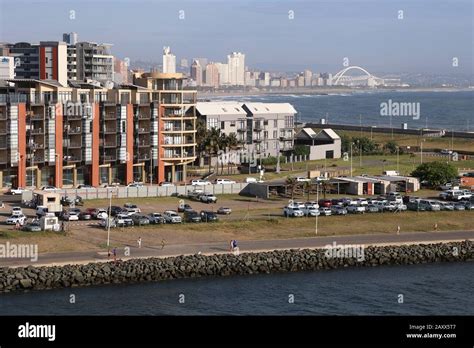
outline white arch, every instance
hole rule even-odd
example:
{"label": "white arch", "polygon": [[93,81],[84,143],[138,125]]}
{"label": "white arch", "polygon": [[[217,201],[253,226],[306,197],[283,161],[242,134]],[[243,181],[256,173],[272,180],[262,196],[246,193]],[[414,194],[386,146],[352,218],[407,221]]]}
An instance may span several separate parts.
{"label": "white arch", "polygon": [[[333,76],[333,81],[333,85],[336,85],[339,81],[344,75],[344,74],[350,70],[354,70],[353,69],[362,71],[363,72],[369,77],[373,76],[368,72],[368,71],[361,67],[357,66],[350,66],[340,71]],[[334,79],[335,79],[337,80],[334,81]]]}

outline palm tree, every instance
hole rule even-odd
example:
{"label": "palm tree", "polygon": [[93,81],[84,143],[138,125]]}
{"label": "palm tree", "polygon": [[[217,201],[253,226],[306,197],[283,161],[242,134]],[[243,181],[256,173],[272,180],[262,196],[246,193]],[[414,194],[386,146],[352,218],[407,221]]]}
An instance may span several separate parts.
{"label": "palm tree", "polygon": [[[236,133],[232,132],[226,137],[226,142],[227,148],[229,152],[234,151],[240,148],[241,144],[238,139]],[[228,174],[230,174],[230,161],[228,161]]]}
{"label": "palm tree", "polygon": [[296,178],[288,176],[286,179],[286,187],[290,189],[291,197],[292,201],[294,198],[294,194],[296,186],[297,188],[298,183],[296,179]]}

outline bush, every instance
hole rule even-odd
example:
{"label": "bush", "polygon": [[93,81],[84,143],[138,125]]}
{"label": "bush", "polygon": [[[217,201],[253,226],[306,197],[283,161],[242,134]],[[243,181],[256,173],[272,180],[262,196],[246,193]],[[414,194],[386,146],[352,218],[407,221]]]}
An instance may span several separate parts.
{"label": "bush", "polygon": [[458,171],[456,167],[451,164],[445,162],[435,161],[436,162],[424,163],[418,166],[411,174],[411,175],[420,179],[420,181],[428,181],[432,187],[436,187],[447,182],[449,182],[454,179],[458,176]]}

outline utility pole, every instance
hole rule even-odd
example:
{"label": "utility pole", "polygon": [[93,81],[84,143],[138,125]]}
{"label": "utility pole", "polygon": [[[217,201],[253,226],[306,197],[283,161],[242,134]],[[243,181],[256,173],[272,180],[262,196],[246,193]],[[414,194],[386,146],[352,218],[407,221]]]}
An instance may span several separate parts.
{"label": "utility pole", "polygon": [[351,141],[350,146],[350,174],[352,177],[353,167],[353,163],[352,148],[353,144]]}
{"label": "utility pole", "polygon": [[399,148],[397,145],[397,172],[400,173],[399,164]]}
{"label": "utility pole", "polygon": [[276,140],[277,159],[276,172],[276,173],[280,173],[280,142],[278,137]]}
{"label": "utility pole", "polygon": [[317,201],[316,199],[318,209],[318,213],[316,213],[315,220],[315,234],[318,235],[318,227],[319,205],[319,182],[316,183],[317,193]]}

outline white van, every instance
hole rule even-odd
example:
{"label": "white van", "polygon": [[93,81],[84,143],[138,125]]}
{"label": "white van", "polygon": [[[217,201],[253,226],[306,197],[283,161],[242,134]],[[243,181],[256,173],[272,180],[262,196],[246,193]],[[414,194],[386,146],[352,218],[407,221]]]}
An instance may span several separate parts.
{"label": "white van", "polygon": [[217,179],[215,183],[218,184],[235,184],[236,182],[236,181],[228,179]]}

